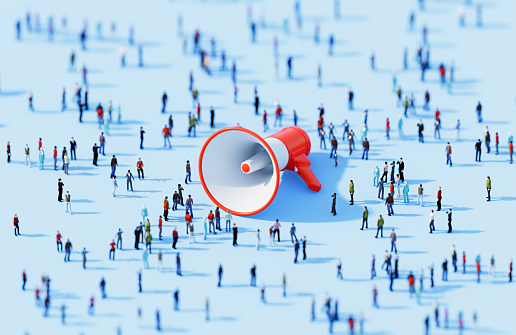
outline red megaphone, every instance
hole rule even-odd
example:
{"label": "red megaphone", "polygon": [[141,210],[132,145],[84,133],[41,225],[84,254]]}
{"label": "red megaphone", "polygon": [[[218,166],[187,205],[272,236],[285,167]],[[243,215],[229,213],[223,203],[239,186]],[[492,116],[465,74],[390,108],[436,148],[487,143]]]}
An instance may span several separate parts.
{"label": "red megaphone", "polygon": [[278,190],[280,171],[288,170],[297,172],[305,182],[309,189],[317,192],[321,190],[321,185],[310,168],[311,161],[307,158],[311,148],[309,136],[300,127],[288,127],[264,139],[250,130],[240,127],[229,127],[220,130],[211,135],[202,148],[199,160],[199,169],[201,182],[210,199],[221,208],[234,214],[246,216],[255,214],[266,208],[273,200]]}

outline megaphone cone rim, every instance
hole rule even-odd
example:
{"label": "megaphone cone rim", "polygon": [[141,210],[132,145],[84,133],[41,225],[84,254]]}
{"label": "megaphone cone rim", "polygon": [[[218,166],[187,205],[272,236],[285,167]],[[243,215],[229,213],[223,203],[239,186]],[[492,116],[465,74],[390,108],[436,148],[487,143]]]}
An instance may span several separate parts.
{"label": "megaphone cone rim", "polygon": [[[277,193],[279,187],[280,179],[280,172],[277,160],[272,149],[265,141],[261,136],[250,130],[242,127],[227,127],[219,130],[215,132],[207,139],[202,148],[199,157],[198,168],[201,182],[204,189],[209,198],[219,207],[225,211],[229,210],[231,214],[242,216],[248,216],[256,214],[262,211],[269,206],[274,199]],[[271,157],[276,173],[276,178],[275,187],[274,191],[272,195],[265,205],[258,209],[253,211],[247,212],[242,212],[234,211],[220,203],[215,198],[210,192],[204,180],[203,175],[202,165],[204,153],[207,147],[214,137],[224,132],[233,130],[245,132],[253,136],[271,153]]]}

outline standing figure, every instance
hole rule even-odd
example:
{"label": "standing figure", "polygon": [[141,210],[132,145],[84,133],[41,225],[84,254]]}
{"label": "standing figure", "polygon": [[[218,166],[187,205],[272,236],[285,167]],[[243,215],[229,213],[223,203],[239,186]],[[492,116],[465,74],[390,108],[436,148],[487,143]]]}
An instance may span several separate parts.
{"label": "standing figure", "polygon": [[221,287],[221,282],[223,273],[223,269],[221,264],[220,263],[218,270],[218,285],[216,286]]}
{"label": "standing figure", "polygon": [[112,194],[114,198],[116,196],[115,191],[116,193],[116,187],[117,189],[118,185],[116,178],[116,174],[115,176],[113,176],[112,185],[112,187],[113,185]]}
{"label": "standing figure", "polygon": [[44,164],[45,156],[43,148],[40,148],[39,155],[39,168],[40,170],[44,169]]}
{"label": "standing figure", "polygon": [[143,144],[145,131],[144,131],[143,127],[140,127],[140,149],[143,149]]}
{"label": "standing figure", "polygon": [[437,198],[437,211],[440,211],[441,209],[442,194],[441,187],[438,187]]}
{"label": "standing figure", "polygon": [[380,171],[378,165],[376,165],[373,175],[374,175],[373,182],[373,186],[376,187],[379,181],[379,175]]}
{"label": "standing figure", "polygon": [[452,210],[451,208],[447,211],[448,217],[447,221],[448,225],[448,233],[451,233],[452,231]]}
{"label": "standing figure", "polygon": [[146,235],[145,239],[146,245],[145,243],[146,251],[148,248],[149,253],[152,253],[151,249],[152,237],[151,233],[149,231]]}
{"label": "standing figure", "polygon": [[65,174],[69,175],[68,174],[70,161],[68,154],[65,152],[63,156],[64,166],[64,170]]}
{"label": "standing figure", "polygon": [[184,188],[182,188],[181,184],[178,184],[178,188],[179,200],[179,204],[180,202],[181,206],[184,206],[182,191],[184,191]]}
{"label": "standing figure", "polygon": [[398,170],[400,177],[400,181],[403,182],[405,181],[404,176],[404,163],[403,158],[400,158],[398,162],[395,164],[399,165]]}
{"label": "standing figure", "polygon": [[134,231],[135,239],[134,249],[139,249],[140,237],[140,233],[141,235],[140,230],[138,225]]}
{"label": "standing figure", "polygon": [[496,151],[495,154],[498,155],[499,153],[499,136],[497,131],[495,134],[495,147]]}
{"label": "standing figure", "polygon": [[401,182],[399,174],[396,174],[396,179],[395,184],[397,191],[397,197],[399,198],[401,194],[400,190],[400,186]]}
{"label": "standing figure", "polygon": [[29,106],[28,106],[30,110],[34,112],[33,101],[33,95],[32,91],[29,91],[28,94],[28,100]]}
{"label": "standing figure", "polygon": [[445,148],[447,160],[446,162],[447,166],[449,164],[451,168],[452,166],[452,162],[451,158],[452,150],[450,143],[451,142],[447,142],[446,149]]}
{"label": "standing figure", "polygon": [[509,150],[510,160],[510,164],[514,163],[513,162],[513,153],[514,149],[513,147],[513,143],[511,140],[509,143]]}
{"label": "standing figure", "polygon": [[294,252],[295,254],[294,263],[297,263],[297,260],[300,246],[298,241],[296,238],[296,241],[294,245]]}
{"label": "standing figure", "polygon": [[142,158],[138,158],[138,160],[136,164],[138,175],[139,181],[141,177],[141,179],[144,180],[144,172],[143,167],[144,165],[141,159]]}
{"label": "standing figure", "polygon": [[233,227],[233,246],[238,246],[237,242],[238,230],[236,225],[234,222]]}
{"label": "standing figure", "polygon": [[135,192],[133,190],[132,180],[133,182],[134,178],[130,170],[128,170],[127,174],[126,172],[127,186],[127,190],[128,192],[130,187],[131,192]]}
{"label": "standing figure", "polygon": [[111,173],[110,178],[112,179],[117,176],[115,174],[116,172],[116,168],[118,164],[115,155],[113,155],[111,161]]}
{"label": "standing figure", "polygon": [[[336,208],[336,193],[334,193],[331,197],[333,198],[332,202],[331,213],[335,216],[337,215]],[[279,237],[278,238],[278,243],[279,241]],[[279,234],[277,235],[279,236]]]}
{"label": "standing figure", "polygon": [[168,141],[168,143],[169,148],[171,148],[170,135],[171,137],[170,130],[166,125],[165,125],[162,131],[162,132],[164,139],[164,147],[166,147]]}
{"label": "standing figure", "polygon": [[119,229],[115,236],[116,240],[116,247],[121,250],[122,250],[122,236],[123,232],[120,227]]}
{"label": "standing figure", "polygon": [[397,237],[395,232],[393,228],[390,236],[391,240],[391,252],[392,252],[394,248],[394,250],[397,255]]}
{"label": "standing figure", "polygon": [[[369,142],[365,136],[365,138],[363,142],[363,153],[362,158],[363,160],[365,155],[365,160],[368,160],[368,154],[370,146]],[[377,180],[376,171],[378,168],[379,167],[376,167],[375,172],[375,180]],[[373,186],[376,186],[376,182],[374,182],[375,185]],[[378,169],[378,174],[379,174],[379,170]]]}
{"label": "standing figure", "polygon": [[76,156],[76,152],[77,144],[73,137],[72,137],[70,141],[70,153],[71,157],[69,157],[73,160],[77,160]]}
{"label": "standing figure", "polygon": [[63,200],[63,196],[62,198],[64,184],[61,179],[60,177],[58,180],[58,202],[62,202]]}
{"label": "standing figure", "polygon": [[96,143],[94,143],[94,145],[92,149],[93,153],[93,165],[98,166],[97,164],[98,160],[98,156],[100,147],[96,145],[98,144]]}
{"label": "standing figure", "polygon": [[481,123],[482,121],[482,106],[480,102],[480,100],[477,105],[476,110],[477,115],[478,123]]}
{"label": "standing figure", "polygon": [[72,213],[71,202],[71,194],[70,196],[69,191],[67,191],[65,195],[66,213],[70,212],[70,214],[74,214]]}
{"label": "standing figure", "polygon": [[424,130],[424,126],[421,119],[420,119],[417,125],[418,127],[418,135],[419,141],[420,143],[424,143],[424,138],[423,134]]}
{"label": "standing figure", "polygon": [[188,180],[190,182],[192,182],[191,177],[191,169],[190,162],[188,159],[186,162],[186,171],[185,184],[188,184]]}
{"label": "standing figure", "polygon": [[[26,145],[24,150],[25,154],[25,165],[29,165],[29,169],[31,167],[30,154],[30,149],[26,143]],[[10,152],[10,147],[9,150]]]}
{"label": "standing figure", "polygon": [[258,115],[259,105],[260,107],[260,101],[259,97],[257,93],[255,93],[254,105],[255,109],[255,114]]}
{"label": "standing figure", "polygon": [[167,105],[168,96],[166,92],[164,92],[162,96],[162,108],[161,113],[165,113],[166,103]]}
{"label": "standing figure", "polygon": [[13,218],[14,228],[14,232],[15,236],[21,235],[19,231],[19,221],[20,223],[18,216],[17,218],[17,214],[14,214],[14,220]]}
{"label": "standing figure", "polygon": [[[332,158],[334,152],[336,155],[338,143],[335,137],[336,136],[333,136],[331,142],[331,146],[332,146],[330,154],[330,158]],[[333,133],[333,129],[331,127],[330,130],[330,134]],[[331,126],[331,123],[330,124]]]}
{"label": "standing figure", "polygon": [[[168,222],[168,212],[170,208],[169,199],[168,201],[168,196],[165,196],[164,201],[163,209],[164,208],[163,216],[166,222],[167,220]],[[160,217],[161,219],[161,216]]]}
{"label": "standing figure", "polygon": [[174,227],[173,234],[172,232],[173,241],[172,248],[175,249],[176,249],[176,245],[178,240],[178,236],[177,227]]}
{"label": "standing figure", "polygon": [[72,248],[72,244],[68,239],[66,243],[65,244],[65,255],[64,260],[65,262],[69,262],[70,261],[70,257]]}
{"label": "standing figure", "polygon": [[[383,168],[383,173],[381,177],[381,180],[387,182],[388,178],[388,164],[386,161]],[[385,176],[385,181],[384,179]]]}
{"label": "standing figure", "polygon": [[116,244],[113,239],[112,242],[110,244],[111,247],[109,253],[109,259],[115,260],[115,244]]}
{"label": "standing figure", "polygon": [[231,229],[231,224],[232,216],[229,210],[228,210],[225,216],[226,226],[226,231],[229,231],[230,227]]}
{"label": "standing figure", "polygon": [[[393,204],[394,200],[392,194],[393,193],[388,193],[388,195],[386,198],[385,204],[387,207],[388,212],[388,216],[390,216],[394,214],[393,209]],[[393,183],[391,183],[391,187],[393,190]]]}
{"label": "standing figure", "polygon": [[176,274],[180,276],[182,276],[181,267],[181,260],[179,254],[180,253],[177,253],[176,258]]}
{"label": "standing figure", "polygon": [[487,151],[487,153],[490,153],[490,142],[491,140],[489,131],[487,126],[486,125],[485,132],[485,143]]}
{"label": "standing figure", "polygon": [[7,144],[7,163],[10,163],[11,159],[11,150],[10,141],[8,141]]}
{"label": "standing figure", "polygon": [[190,214],[193,218],[193,207],[192,209],[193,203],[193,199],[190,194],[189,196],[188,194],[188,198],[185,203],[186,204],[185,209],[186,209],[186,213],[187,215],[190,211]]}
{"label": "standing figure", "polygon": [[421,207],[423,207],[423,198],[424,194],[423,193],[423,188],[421,183],[418,188],[418,192],[417,203],[418,205],[421,200]]}
{"label": "standing figure", "polygon": [[62,252],[63,248],[63,245],[61,240],[62,236],[59,231],[57,231],[56,238],[57,250],[58,252]]}
{"label": "standing figure", "polygon": [[342,263],[340,258],[338,258],[337,261],[337,279],[343,279],[342,272]]}
{"label": "standing figure", "polygon": [[100,286],[102,298],[105,299],[107,297],[106,292],[106,282],[104,278],[101,278]]}
{"label": "standing figure", "polygon": [[145,222],[148,216],[148,211],[146,207],[144,206],[146,205],[142,205],[141,215],[142,217],[142,222]]}
{"label": "standing figure", "polygon": [[480,264],[481,258],[479,252],[477,251],[475,260],[476,266],[477,278],[477,282],[480,283],[480,278],[481,268]]}
{"label": "standing figure", "polygon": [[100,148],[100,149],[99,153],[101,151],[104,156],[105,156],[105,141],[106,143],[105,137],[103,132],[102,132],[99,138]]}
{"label": "standing figure", "polygon": [[351,201],[350,199],[350,205],[353,205],[354,203],[354,198],[353,200],[354,192],[354,185],[353,180],[350,180],[349,189]]}
{"label": "standing figure", "polygon": [[509,277],[509,282],[512,282],[512,277],[513,265],[513,261],[511,257],[509,260],[509,269],[508,273]]}
{"label": "standing figure", "polygon": [[491,201],[491,194],[490,196],[491,188],[491,180],[489,176],[488,176],[486,181],[487,197],[486,196],[487,200],[487,201]]}

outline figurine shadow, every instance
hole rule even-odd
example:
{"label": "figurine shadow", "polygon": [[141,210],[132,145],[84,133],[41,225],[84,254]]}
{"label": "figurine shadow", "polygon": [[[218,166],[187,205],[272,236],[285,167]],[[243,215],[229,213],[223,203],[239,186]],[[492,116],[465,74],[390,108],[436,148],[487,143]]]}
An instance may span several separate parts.
{"label": "figurine shadow", "polygon": [[115,88],[119,85],[117,85],[113,83],[92,83],[94,84],[90,84],[86,85],[89,87],[98,88]]}
{"label": "figurine shadow", "polygon": [[0,96],[14,96],[26,94],[27,91],[25,90],[3,90],[1,91],[0,92]]}
{"label": "figurine shadow", "polygon": [[75,199],[74,202],[77,203],[91,203],[95,202],[95,201],[87,199]]}
{"label": "figurine shadow", "polygon": [[425,254],[428,252],[424,251],[414,251],[416,250],[410,251],[398,250],[398,254]]}
{"label": "figurine shadow", "polygon": [[348,58],[355,57],[359,57],[363,55],[361,52],[351,51],[347,51],[349,52],[334,52],[332,57],[341,57]]}
{"label": "figurine shadow", "polygon": [[[327,263],[335,260],[335,258],[331,257],[306,257],[308,258],[304,260],[299,260],[298,262],[302,264],[302,263],[317,264]],[[298,258],[300,259],[300,257]]]}
{"label": "figurine shadow", "polygon": [[111,296],[107,295],[104,299],[109,300],[119,300],[123,301],[128,300],[133,300],[136,298],[130,297],[115,296]]}
{"label": "figurine shadow", "polygon": [[[341,182],[343,173],[349,160],[341,158],[337,167],[335,167],[334,160],[329,158],[329,152],[321,153],[317,152],[309,155],[312,170],[322,186],[321,192],[314,192],[308,189],[303,180],[294,171],[284,171],[280,183],[275,199],[265,210],[253,216],[254,219],[265,221],[274,221],[278,218],[280,222],[287,220],[293,222],[339,222],[345,220],[352,220],[361,216],[362,210],[361,206],[350,206],[346,200],[342,195],[337,194],[336,207],[337,215],[333,216],[330,212],[332,203],[332,195],[337,188],[333,187]],[[327,215],[321,214],[320,208],[327,208]]]}
{"label": "figurine shadow", "polygon": [[53,295],[52,299],[80,299],[78,298],[80,297],[73,293],[67,293],[58,291],[54,291],[52,295]]}
{"label": "figurine shadow", "polygon": [[41,234],[21,234],[19,235],[23,237],[36,238],[42,237],[46,237],[49,235]]}
{"label": "figurine shadow", "polygon": [[[181,333],[188,332],[188,330],[187,329],[179,328],[165,327],[161,327],[159,331],[159,332],[164,333]],[[155,328],[156,327],[148,325],[150,326],[145,326],[142,327],[140,328],[148,330],[155,329]]]}
{"label": "figurine shadow", "polygon": [[169,294],[173,291],[169,290],[142,290],[142,293],[145,294]]}
{"label": "figurine shadow", "polygon": [[[198,273],[191,271],[183,271],[182,274],[183,276],[192,277],[203,277],[210,276],[209,274],[203,273]],[[177,272],[175,270],[175,268],[173,272]]]}
{"label": "figurine shadow", "polygon": [[216,317],[210,319],[213,321],[234,321],[238,320],[238,318],[231,316],[219,316],[221,317]]}
{"label": "figurine shadow", "polygon": [[[93,323],[85,322],[69,322],[67,321],[62,325],[67,326],[72,326],[76,327],[79,326],[88,327],[93,326]],[[68,319],[71,316],[67,316]]]}
{"label": "figurine shadow", "polygon": [[124,316],[122,314],[114,313],[110,312],[112,313],[96,313],[95,315],[96,317],[113,318],[120,317]]}

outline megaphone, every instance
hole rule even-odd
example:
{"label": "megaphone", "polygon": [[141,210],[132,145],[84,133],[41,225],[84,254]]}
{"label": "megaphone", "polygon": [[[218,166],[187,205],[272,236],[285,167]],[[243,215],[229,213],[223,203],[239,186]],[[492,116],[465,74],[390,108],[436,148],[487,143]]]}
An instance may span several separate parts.
{"label": "megaphone", "polygon": [[310,189],[316,192],[320,191],[321,185],[310,168],[311,161],[307,158],[311,148],[309,136],[299,127],[291,126],[284,129],[264,139],[257,134],[247,129],[240,127],[229,127],[218,130],[208,138],[201,150],[199,161],[199,170],[201,182],[206,193],[215,204],[224,210],[240,216],[246,216],[255,214],[265,209],[273,200],[279,187],[280,171],[286,170],[295,171],[305,182]]}

